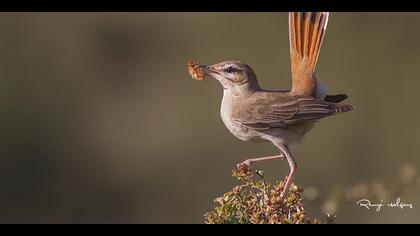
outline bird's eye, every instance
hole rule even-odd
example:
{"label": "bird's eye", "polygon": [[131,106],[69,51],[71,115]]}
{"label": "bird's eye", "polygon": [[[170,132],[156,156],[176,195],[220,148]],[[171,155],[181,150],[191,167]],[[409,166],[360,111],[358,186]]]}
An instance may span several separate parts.
{"label": "bird's eye", "polygon": [[226,73],[232,73],[236,72],[236,69],[235,68],[231,66],[232,67],[229,67],[226,69],[225,70]]}

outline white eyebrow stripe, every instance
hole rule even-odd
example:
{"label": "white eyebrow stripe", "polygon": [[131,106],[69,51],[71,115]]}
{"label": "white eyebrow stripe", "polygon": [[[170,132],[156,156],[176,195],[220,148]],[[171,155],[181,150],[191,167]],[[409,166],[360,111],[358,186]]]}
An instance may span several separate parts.
{"label": "white eyebrow stripe", "polygon": [[232,67],[236,69],[240,69],[240,67],[239,67],[235,64],[227,64],[223,66],[222,67],[223,71],[224,70],[230,67]]}

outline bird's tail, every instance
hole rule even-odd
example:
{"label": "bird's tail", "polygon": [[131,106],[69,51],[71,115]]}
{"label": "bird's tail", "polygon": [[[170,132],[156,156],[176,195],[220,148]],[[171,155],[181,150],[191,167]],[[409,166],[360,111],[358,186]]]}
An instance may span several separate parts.
{"label": "bird's tail", "polygon": [[320,50],[327,26],[329,13],[325,12],[291,12],[289,15],[289,25],[290,47],[291,59],[292,81],[292,89],[291,93],[297,95],[303,95],[315,97],[325,96],[325,92],[321,85],[317,83],[314,73],[318,57],[319,57]]}
{"label": "bird's tail", "polygon": [[331,112],[334,113],[334,114],[347,112],[352,110],[355,108],[352,105],[348,104],[332,103],[330,104],[331,108]]}
{"label": "bird's tail", "polygon": [[326,95],[324,101],[334,103],[339,103],[347,99],[349,97],[345,94],[340,94],[336,95]]}

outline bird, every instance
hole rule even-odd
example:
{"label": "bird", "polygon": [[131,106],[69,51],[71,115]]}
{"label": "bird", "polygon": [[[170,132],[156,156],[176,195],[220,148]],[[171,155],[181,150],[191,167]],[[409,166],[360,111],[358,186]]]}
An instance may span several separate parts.
{"label": "bird", "polygon": [[316,65],[328,23],[329,12],[289,12],[289,35],[291,66],[291,88],[284,90],[267,90],[260,87],[256,74],[249,65],[240,61],[226,61],[209,65],[203,65],[197,62],[189,62],[188,67],[191,76],[197,80],[201,80],[208,77],[217,80],[223,87],[223,96],[220,109],[221,119],[228,130],[236,137],[243,141],[258,142],[271,142],[279,151],[278,155],[248,159],[238,165],[238,168],[243,167],[251,168],[252,164],[263,161],[272,160],[287,160],[290,168],[289,174],[286,176],[280,198],[284,198],[287,194],[297,170],[297,163],[289,148],[293,143],[299,143],[320,119],[353,110],[353,106],[342,102],[349,97],[345,94],[329,95],[325,86],[319,82],[315,74]]}

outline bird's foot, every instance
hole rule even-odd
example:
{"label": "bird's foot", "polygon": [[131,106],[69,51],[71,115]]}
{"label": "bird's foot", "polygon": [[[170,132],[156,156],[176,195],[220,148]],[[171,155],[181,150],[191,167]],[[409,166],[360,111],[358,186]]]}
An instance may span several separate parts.
{"label": "bird's foot", "polygon": [[237,164],[237,168],[240,173],[242,173],[247,176],[251,178],[254,176],[254,172],[251,167],[251,162],[248,160],[245,161],[241,163]]}
{"label": "bird's foot", "polygon": [[240,173],[242,173],[246,176],[250,178],[253,178],[255,175],[256,173],[260,178],[264,178],[264,172],[260,170],[255,170],[251,167],[252,163],[252,161],[251,160],[247,160],[241,163],[237,164],[237,168]]}
{"label": "bird's foot", "polygon": [[238,170],[249,169],[251,169],[251,164],[250,160],[247,160],[243,162],[238,164],[237,165]]}

